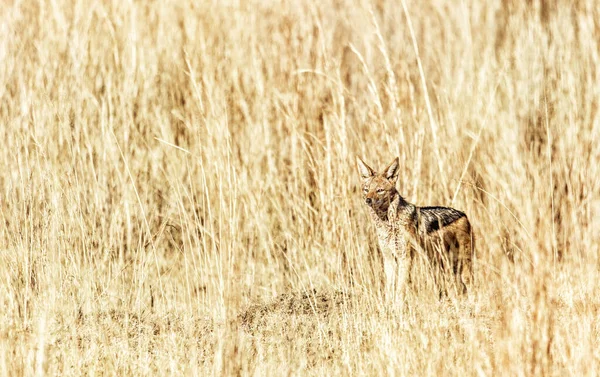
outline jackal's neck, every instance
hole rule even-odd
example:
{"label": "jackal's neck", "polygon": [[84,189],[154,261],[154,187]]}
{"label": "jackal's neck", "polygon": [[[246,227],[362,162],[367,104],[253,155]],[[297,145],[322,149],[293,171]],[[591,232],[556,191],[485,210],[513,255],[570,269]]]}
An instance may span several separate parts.
{"label": "jackal's neck", "polygon": [[371,208],[371,216],[374,222],[381,225],[390,223],[395,222],[404,217],[410,217],[410,215],[414,210],[414,205],[408,202],[396,191],[394,191],[391,196],[390,206],[385,210]]}
{"label": "jackal's neck", "polygon": [[416,209],[415,205],[414,205],[407,201],[398,193],[397,193],[394,199],[393,199],[387,212],[387,218],[390,223],[393,222],[400,223],[405,225],[410,222]]}
{"label": "jackal's neck", "polygon": [[388,219],[388,211],[387,211],[376,209],[371,208],[373,207],[369,207],[372,220],[374,221],[376,225],[380,224],[387,223]]}

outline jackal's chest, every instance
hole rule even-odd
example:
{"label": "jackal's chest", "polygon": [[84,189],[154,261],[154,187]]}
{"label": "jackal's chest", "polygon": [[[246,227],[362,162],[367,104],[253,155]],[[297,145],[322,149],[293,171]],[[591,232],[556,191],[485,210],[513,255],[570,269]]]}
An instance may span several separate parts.
{"label": "jackal's chest", "polygon": [[377,227],[378,242],[382,252],[386,257],[399,258],[403,258],[408,255],[410,235],[404,227],[396,227],[388,225],[384,226]]}

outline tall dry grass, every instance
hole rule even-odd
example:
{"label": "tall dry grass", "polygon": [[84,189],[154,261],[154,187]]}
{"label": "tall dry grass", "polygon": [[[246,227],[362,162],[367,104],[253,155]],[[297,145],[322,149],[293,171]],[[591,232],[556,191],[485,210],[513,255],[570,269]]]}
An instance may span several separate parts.
{"label": "tall dry grass", "polygon": [[[600,11],[595,1],[468,2],[460,1],[291,1],[167,2],[27,0],[4,2],[0,9],[0,366],[1,375],[392,375],[467,376],[597,375],[600,365],[600,280],[598,276],[600,213]],[[412,292],[406,310],[386,306],[380,297],[377,250],[372,227],[361,202],[353,156],[359,155],[379,167],[399,155],[402,168],[399,189],[408,200],[423,205],[451,205],[468,213],[477,235],[476,283],[467,299],[438,301],[425,292]]]}

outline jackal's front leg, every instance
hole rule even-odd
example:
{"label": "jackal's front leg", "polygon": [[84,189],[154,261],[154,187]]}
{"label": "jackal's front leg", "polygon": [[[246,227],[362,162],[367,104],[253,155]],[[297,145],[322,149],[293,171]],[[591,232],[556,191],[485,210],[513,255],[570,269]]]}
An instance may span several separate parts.
{"label": "jackal's front leg", "polygon": [[410,289],[412,283],[411,282],[412,258],[405,256],[398,259],[397,264],[398,264],[396,278],[397,280],[396,295],[402,299],[404,303],[406,303],[407,295]]}
{"label": "jackal's front leg", "polygon": [[399,302],[400,300],[405,301],[410,284],[411,277],[410,277],[412,266],[412,260],[409,258],[397,258],[393,256],[384,257],[384,277],[385,281],[384,288],[385,298],[387,302],[391,304]]}
{"label": "jackal's front leg", "polygon": [[383,265],[384,279],[384,295],[386,302],[390,303],[395,302],[396,296],[396,286],[397,264],[395,260],[392,256],[388,256],[384,255]]}

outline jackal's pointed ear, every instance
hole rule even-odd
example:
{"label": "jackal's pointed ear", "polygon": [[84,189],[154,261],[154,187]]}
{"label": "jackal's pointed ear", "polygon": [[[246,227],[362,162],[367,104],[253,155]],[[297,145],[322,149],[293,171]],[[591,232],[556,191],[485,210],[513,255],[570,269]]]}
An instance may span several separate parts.
{"label": "jackal's pointed ear", "polygon": [[399,174],[399,159],[397,156],[384,171],[385,171],[385,177],[391,182],[395,184]]}
{"label": "jackal's pointed ear", "polygon": [[358,172],[360,176],[363,180],[367,179],[375,175],[375,173],[372,168],[370,168],[363,160],[356,156],[356,160]]}

